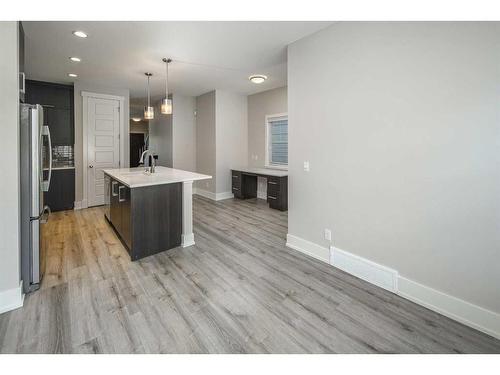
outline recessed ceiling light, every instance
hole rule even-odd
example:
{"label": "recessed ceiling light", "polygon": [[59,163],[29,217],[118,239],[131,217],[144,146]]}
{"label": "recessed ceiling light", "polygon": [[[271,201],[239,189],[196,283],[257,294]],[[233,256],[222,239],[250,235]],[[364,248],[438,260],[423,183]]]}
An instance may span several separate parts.
{"label": "recessed ceiling light", "polygon": [[87,38],[88,35],[85,32],[81,31],[73,31],[73,35],[74,35],[81,38]]}
{"label": "recessed ceiling light", "polygon": [[78,57],[70,57],[69,59],[74,62],[79,62],[82,60]]}
{"label": "recessed ceiling light", "polygon": [[248,79],[252,82],[256,84],[260,84],[264,82],[268,77],[265,75],[253,75],[248,78]]}
{"label": "recessed ceiling light", "polygon": [[137,122],[141,121],[141,118],[134,117],[130,119],[132,119],[132,121]]}
{"label": "recessed ceiling light", "polygon": [[68,76],[74,78],[78,77],[78,75],[73,73],[68,73]]}

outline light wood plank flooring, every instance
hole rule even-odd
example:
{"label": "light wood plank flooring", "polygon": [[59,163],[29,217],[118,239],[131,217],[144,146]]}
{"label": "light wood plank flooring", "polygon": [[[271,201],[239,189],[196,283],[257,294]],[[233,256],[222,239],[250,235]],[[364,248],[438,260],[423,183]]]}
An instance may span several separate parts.
{"label": "light wood plank flooring", "polygon": [[23,308],[0,315],[0,351],[6,353],[321,353],[500,353],[499,341],[351,276],[328,265],[285,247],[288,214],[269,209],[265,203],[255,200],[244,201],[228,200],[216,203],[200,197],[194,197],[194,224],[196,245],[189,248],[178,248],[132,263],[122,245],[104,219],[102,208],[55,213],[46,227],[48,252],[42,289],[27,297]]}

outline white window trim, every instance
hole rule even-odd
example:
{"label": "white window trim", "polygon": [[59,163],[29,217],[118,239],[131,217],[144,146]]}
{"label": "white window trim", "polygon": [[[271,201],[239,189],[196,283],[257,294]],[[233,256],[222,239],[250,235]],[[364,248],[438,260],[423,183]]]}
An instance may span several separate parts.
{"label": "white window trim", "polygon": [[271,164],[269,161],[269,124],[270,120],[274,120],[278,118],[281,118],[286,117],[288,121],[288,113],[279,113],[275,114],[265,115],[265,168],[275,169],[282,170],[288,170],[288,164],[286,165]]}

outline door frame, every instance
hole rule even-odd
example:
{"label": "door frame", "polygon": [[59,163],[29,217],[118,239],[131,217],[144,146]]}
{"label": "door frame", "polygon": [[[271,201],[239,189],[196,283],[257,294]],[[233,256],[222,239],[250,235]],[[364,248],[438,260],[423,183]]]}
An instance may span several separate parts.
{"label": "door frame", "polygon": [[83,119],[82,123],[83,133],[83,158],[82,162],[83,176],[83,198],[81,204],[81,208],[88,208],[88,98],[119,100],[119,167],[121,168],[126,166],[127,164],[125,160],[125,142],[127,137],[124,136],[126,131],[125,127],[124,110],[125,97],[91,92],[85,91],[81,91],[82,101],[83,101],[82,110]]}

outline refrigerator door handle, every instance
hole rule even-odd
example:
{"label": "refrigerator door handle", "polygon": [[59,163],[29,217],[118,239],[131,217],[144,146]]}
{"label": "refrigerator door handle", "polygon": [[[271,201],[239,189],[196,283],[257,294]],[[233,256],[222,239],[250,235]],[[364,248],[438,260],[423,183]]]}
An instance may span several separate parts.
{"label": "refrigerator door handle", "polygon": [[20,81],[22,88],[20,88],[20,92],[23,94],[27,93],[26,92],[26,76],[24,72],[21,72],[19,73],[20,77]]}
{"label": "refrigerator door handle", "polygon": [[49,151],[48,149],[49,157],[49,167],[48,176],[47,180],[43,180],[42,185],[43,189],[46,193],[49,189],[51,180],[52,168],[52,151],[51,136],[49,127],[45,124],[42,129],[42,135],[48,137],[48,143]]}

